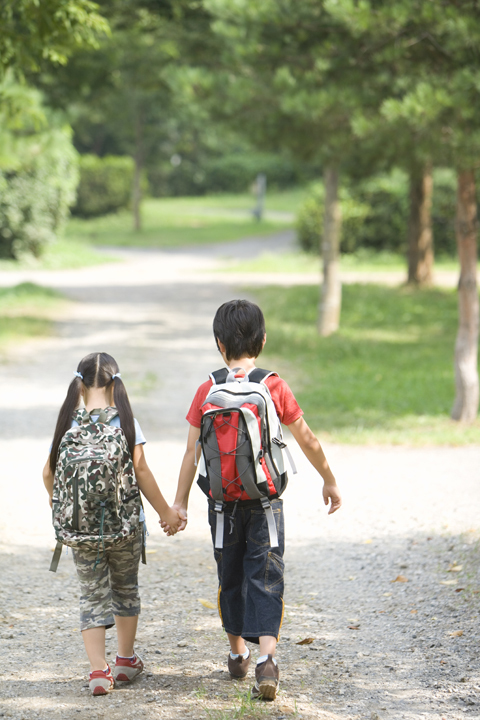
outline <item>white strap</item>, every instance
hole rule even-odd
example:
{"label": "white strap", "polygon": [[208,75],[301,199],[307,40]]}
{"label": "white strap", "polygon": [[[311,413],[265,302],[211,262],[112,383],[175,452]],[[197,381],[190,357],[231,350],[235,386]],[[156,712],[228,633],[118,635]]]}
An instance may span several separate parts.
{"label": "white strap", "polygon": [[215,544],[215,548],[219,549],[223,549],[224,523],[224,514],[222,504],[216,502],[214,508],[216,515],[216,525]]}
{"label": "white strap", "polygon": [[273,510],[269,501],[268,498],[262,498],[261,502],[265,512],[269,532],[270,544],[272,548],[279,546],[277,531]]}

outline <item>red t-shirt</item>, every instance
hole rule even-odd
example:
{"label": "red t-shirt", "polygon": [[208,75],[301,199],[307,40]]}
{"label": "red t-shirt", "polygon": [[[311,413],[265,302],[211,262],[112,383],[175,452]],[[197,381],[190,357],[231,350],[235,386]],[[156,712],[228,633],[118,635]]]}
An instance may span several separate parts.
{"label": "red t-shirt", "polygon": [[[266,379],[265,383],[269,390],[281,423],[287,426],[294,422],[302,416],[303,412],[299,406],[292,391],[286,382],[278,376],[271,376]],[[202,406],[213,383],[210,378],[198,388],[186,418],[189,423],[196,428],[200,428],[202,415]]]}

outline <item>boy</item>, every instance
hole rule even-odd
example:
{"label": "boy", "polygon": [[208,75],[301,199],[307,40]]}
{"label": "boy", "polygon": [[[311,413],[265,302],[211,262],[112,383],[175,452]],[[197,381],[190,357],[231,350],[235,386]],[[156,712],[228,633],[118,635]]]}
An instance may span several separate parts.
{"label": "boy", "polygon": [[[277,692],[279,681],[279,669],[274,656],[283,616],[283,567],[284,537],[282,500],[273,494],[270,499],[277,529],[278,547],[271,547],[267,517],[260,500],[242,500],[224,503],[225,516],[223,548],[219,549],[215,540],[218,516],[214,509],[214,502],[209,497],[209,517],[220,586],[218,600],[220,616],[229,640],[231,649],[228,659],[228,669],[233,678],[242,679],[246,677],[251,655],[244,641],[260,643],[260,654],[255,671],[256,681],[251,693],[252,697],[273,700]],[[214,335],[218,349],[227,367],[231,369],[240,368],[248,375],[255,367],[255,362],[263,348],[266,340],[264,316],[258,306],[246,300],[233,300],[222,305],[217,311],[213,325]],[[331,501],[329,515],[341,506],[341,498],[334,478],[319,442],[303,419],[303,413],[287,383],[274,374],[265,379],[280,420],[290,431],[310,462],[324,480],[323,497],[326,505]],[[199,437],[202,415],[202,406],[213,383],[209,379],[198,388],[187,416],[190,425],[185,455],[181,467],[174,507],[184,519],[178,529],[183,530],[186,524],[188,497],[196,472],[196,443]],[[162,522],[166,533],[170,529]]]}

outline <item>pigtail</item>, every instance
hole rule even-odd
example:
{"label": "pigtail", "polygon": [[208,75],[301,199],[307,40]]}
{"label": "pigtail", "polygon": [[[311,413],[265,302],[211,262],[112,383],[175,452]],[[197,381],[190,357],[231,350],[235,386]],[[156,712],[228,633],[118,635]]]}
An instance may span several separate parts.
{"label": "pigtail", "polygon": [[136,434],[135,431],[134,417],[125,386],[120,377],[117,374],[113,380],[114,384],[114,403],[118,413],[121,427],[125,435],[130,452],[133,458],[133,452],[135,445]]}
{"label": "pigtail", "polygon": [[81,393],[81,385],[82,381],[80,377],[75,377],[70,384],[63,404],[59,412],[53,439],[49,462],[52,473],[55,474],[58,450],[62,437],[71,426],[73,415],[80,403]]}

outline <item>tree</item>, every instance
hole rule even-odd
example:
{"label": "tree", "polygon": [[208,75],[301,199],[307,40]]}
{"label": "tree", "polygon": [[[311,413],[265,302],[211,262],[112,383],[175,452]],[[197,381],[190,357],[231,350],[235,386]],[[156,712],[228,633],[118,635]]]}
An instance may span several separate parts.
{"label": "tree", "polygon": [[90,0],[47,0],[40,2],[36,0],[0,0],[0,71],[12,68],[21,73],[31,70],[38,70],[42,61],[65,64],[69,55],[79,46],[86,44],[95,46],[98,41],[98,35],[108,33],[108,24],[98,12],[98,5]]}
{"label": "tree", "polygon": [[141,228],[141,203],[144,171],[147,166],[153,166],[162,157],[175,129],[175,118],[188,114],[187,102],[190,82],[185,81],[184,63],[208,47],[208,27],[207,16],[200,3],[190,0],[154,2],[150,0],[125,0],[121,3],[106,0],[101,7],[112,29],[111,36],[103,41],[97,50],[76,52],[69,65],[68,71],[58,68],[45,73],[40,79],[41,85],[53,104],[66,110],[70,114],[77,133],[77,143],[85,149],[100,155],[107,153],[130,155],[136,164],[132,191],[134,223],[136,230]]}
{"label": "tree", "polygon": [[479,302],[476,275],[477,275],[477,234],[478,230],[477,209],[475,193],[475,177],[472,169],[459,170],[458,179],[456,237],[460,262],[460,275],[458,287],[459,301],[459,327],[455,347],[455,367],[456,395],[452,412],[452,419],[470,422],[476,418],[479,404],[478,353],[479,323]]}

